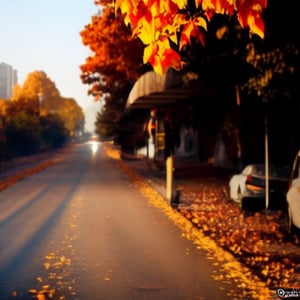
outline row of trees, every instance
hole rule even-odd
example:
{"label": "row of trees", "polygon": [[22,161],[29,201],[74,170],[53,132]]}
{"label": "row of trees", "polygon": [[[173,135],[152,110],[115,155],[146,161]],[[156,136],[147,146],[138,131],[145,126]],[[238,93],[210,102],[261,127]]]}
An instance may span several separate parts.
{"label": "row of trees", "polygon": [[3,160],[25,155],[29,155],[51,149],[60,147],[69,140],[83,133],[85,120],[83,112],[81,108],[73,98],[63,98],[54,84],[44,71],[35,71],[28,75],[23,85],[16,85],[14,88],[12,99],[4,99],[0,100],[0,161]]}
{"label": "row of trees", "polygon": [[299,112],[299,50],[297,18],[297,8],[293,0],[281,1],[272,0],[230,1],[135,1],[119,0],[114,6],[111,1],[100,0],[96,2],[102,9],[91,20],[81,33],[83,44],[91,48],[92,54],[81,67],[83,83],[88,84],[90,88],[90,93],[104,101],[103,109],[98,115],[96,124],[98,133],[108,136],[123,134],[126,128],[141,133],[142,127],[139,117],[148,116],[149,112],[140,111],[131,118],[124,118],[125,103],[130,90],[137,78],[146,71],[153,69],[160,74],[170,67],[184,70],[186,74],[194,74],[187,82],[194,90],[204,85],[214,91],[213,96],[200,95],[192,104],[193,108],[181,106],[177,111],[178,118],[186,118],[200,132],[202,149],[206,157],[212,156],[217,136],[221,134],[226,146],[227,153],[232,160],[255,161],[264,160],[264,147],[265,113],[268,109],[272,153],[275,160],[282,159],[289,161],[294,154],[295,149],[300,146],[297,130],[297,116]]}

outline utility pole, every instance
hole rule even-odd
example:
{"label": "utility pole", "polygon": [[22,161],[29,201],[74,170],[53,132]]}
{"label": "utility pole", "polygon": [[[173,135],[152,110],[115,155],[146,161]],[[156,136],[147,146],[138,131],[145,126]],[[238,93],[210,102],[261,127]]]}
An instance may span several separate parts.
{"label": "utility pole", "polygon": [[269,160],[268,133],[268,105],[267,101],[264,101],[265,108],[264,117],[265,136],[265,208],[268,209],[269,207]]}

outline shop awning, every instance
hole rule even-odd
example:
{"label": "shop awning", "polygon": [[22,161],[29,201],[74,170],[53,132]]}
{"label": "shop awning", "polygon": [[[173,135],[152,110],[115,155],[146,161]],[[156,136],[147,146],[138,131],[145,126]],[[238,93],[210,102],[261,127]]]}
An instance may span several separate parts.
{"label": "shop awning", "polygon": [[176,71],[171,68],[167,73],[161,76],[153,71],[150,71],[141,76],[136,82],[133,87],[128,97],[127,101],[126,108],[130,110],[135,109],[145,109],[170,105],[189,99],[193,96],[192,90],[185,85],[182,79],[182,73]]}

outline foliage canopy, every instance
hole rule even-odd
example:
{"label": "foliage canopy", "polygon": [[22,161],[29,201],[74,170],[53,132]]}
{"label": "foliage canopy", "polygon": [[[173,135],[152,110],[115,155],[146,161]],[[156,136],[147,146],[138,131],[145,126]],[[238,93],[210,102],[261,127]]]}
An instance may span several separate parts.
{"label": "foliage canopy", "polygon": [[264,23],[262,18],[262,14],[267,5],[267,0],[190,0],[139,0],[117,0],[115,6],[116,12],[120,12],[124,17],[125,24],[129,26],[132,30],[133,36],[137,37],[142,41],[145,46],[143,59],[145,63],[149,63],[153,66],[154,70],[160,74],[165,72],[170,67],[180,69],[184,64],[180,54],[181,51],[194,40],[198,40],[203,45],[205,45],[205,34],[209,23],[213,16],[217,14],[223,14],[237,18],[240,25],[244,28],[249,28],[250,32],[264,38]]}

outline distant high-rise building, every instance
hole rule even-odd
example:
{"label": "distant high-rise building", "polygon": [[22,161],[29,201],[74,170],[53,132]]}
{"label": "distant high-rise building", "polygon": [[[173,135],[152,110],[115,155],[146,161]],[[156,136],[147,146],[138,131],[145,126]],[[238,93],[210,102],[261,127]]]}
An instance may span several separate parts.
{"label": "distant high-rise building", "polygon": [[13,90],[13,86],[18,83],[17,82],[17,71],[13,69],[14,68],[10,65],[5,63],[0,63],[0,98],[3,99],[10,99],[12,96]]}

